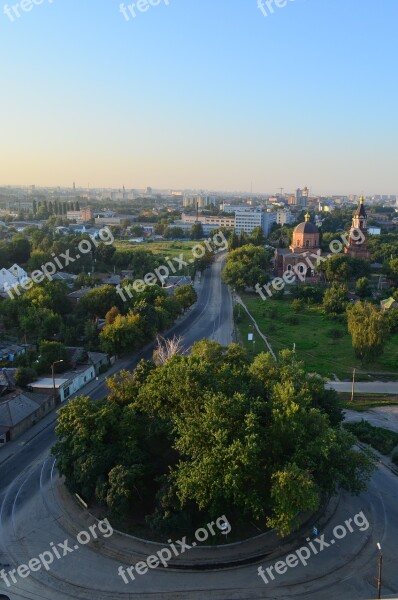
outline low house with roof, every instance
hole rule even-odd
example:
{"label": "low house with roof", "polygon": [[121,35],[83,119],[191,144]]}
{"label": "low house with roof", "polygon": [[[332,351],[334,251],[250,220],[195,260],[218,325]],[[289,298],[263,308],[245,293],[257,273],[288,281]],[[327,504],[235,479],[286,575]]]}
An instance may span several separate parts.
{"label": "low house with roof", "polygon": [[85,287],[70,293],[70,294],[67,296],[72,305],[77,305],[81,299],[82,298],[89,292],[94,288],[89,287]]}
{"label": "low house with roof", "polygon": [[193,283],[191,276],[170,276],[165,279],[163,286],[162,285],[163,289],[170,295],[174,294],[175,290],[180,287],[184,285],[192,285]]}
{"label": "low house with roof", "polygon": [[27,392],[20,392],[11,397],[0,399],[0,446],[18,437],[44,417],[54,406],[54,399],[52,394],[35,394]]}
{"label": "low house with roof", "polygon": [[73,394],[79,390],[95,378],[95,368],[92,364],[88,365],[86,364],[76,368],[75,370],[60,374],[56,374],[53,381],[52,376],[45,376],[36,381],[29,384],[28,388],[31,392],[46,394],[53,393],[55,387],[55,392],[57,403],[62,403]]}
{"label": "low house with roof", "polygon": [[96,375],[97,376],[106,370],[110,364],[110,358],[108,354],[99,352],[88,352],[88,361],[94,366]]}
{"label": "low house with roof", "polygon": [[2,368],[0,371],[0,398],[16,390],[15,375],[16,369]]}
{"label": "low house with roof", "polygon": [[25,353],[25,347],[17,344],[10,343],[0,342],[0,362],[13,362],[16,357]]}
{"label": "low house with roof", "polygon": [[15,264],[8,269],[4,268],[0,269],[0,291],[4,292],[8,289],[14,287],[23,282],[28,278],[28,275],[19,265]]}

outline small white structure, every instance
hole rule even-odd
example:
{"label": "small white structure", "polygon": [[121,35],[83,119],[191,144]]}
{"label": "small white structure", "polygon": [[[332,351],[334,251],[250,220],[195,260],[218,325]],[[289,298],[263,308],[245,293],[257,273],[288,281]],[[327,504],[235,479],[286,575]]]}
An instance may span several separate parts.
{"label": "small white structure", "polygon": [[10,288],[24,282],[28,277],[28,275],[19,265],[15,264],[8,269],[4,268],[0,269],[0,291],[5,291]]}
{"label": "small white structure", "polygon": [[[95,378],[95,367],[92,365],[84,365],[75,371],[54,376],[56,394],[59,398],[60,402],[64,401]],[[53,390],[54,384],[52,377],[45,377],[28,385],[28,388],[37,393],[48,393]]]}

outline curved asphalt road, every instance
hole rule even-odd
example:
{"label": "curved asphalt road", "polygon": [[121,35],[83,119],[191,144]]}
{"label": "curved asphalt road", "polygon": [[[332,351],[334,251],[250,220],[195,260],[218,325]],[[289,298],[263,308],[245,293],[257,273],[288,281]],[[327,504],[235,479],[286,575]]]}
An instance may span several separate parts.
{"label": "curved asphalt road", "polygon": [[[333,537],[333,528],[351,518],[362,510],[370,526],[361,531],[356,527],[342,539],[336,540],[325,550],[310,558],[306,566],[300,564],[265,584],[257,573],[258,564],[208,573],[153,570],[126,586],[117,573],[118,563],[86,547],[82,547],[56,562],[47,573],[43,570],[17,582],[10,590],[0,580],[0,592],[8,593],[12,600],[161,600],[244,600],[265,598],[331,600],[338,597],[356,600],[376,597],[377,554],[376,541],[382,542],[384,557],[384,597],[392,597],[398,590],[397,550],[398,526],[398,479],[382,465],[373,477],[368,493],[354,498],[345,493],[330,523],[321,533],[329,543]],[[58,544],[71,537],[62,529],[59,519],[64,512],[51,492],[51,475],[53,462],[49,455],[49,449],[54,440],[54,422],[49,422],[46,428],[23,447],[16,444],[12,447],[14,454],[0,466],[0,486],[1,502],[0,525],[1,538],[0,560],[6,571],[28,561],[48,549],[51,542]],[[185,322],[178,323],[170,333],[183,335],[187,350],[196,339],[206,337],[226,343],[231,342],[232,328],[232,303],[228,290],[220,283],[221,256],[205,275],[199,290],[199,301]],[[93,399],[100,398],[106,394],[105,384],[101,383],[90,394]],[[122,368],[134,368],[139,357],[124,360],[118,366]],[[274,566],[263,561],[263,568]],[[142,354],[150,357],[151,348]],[[297,544],[307,544],[305,538]]]}

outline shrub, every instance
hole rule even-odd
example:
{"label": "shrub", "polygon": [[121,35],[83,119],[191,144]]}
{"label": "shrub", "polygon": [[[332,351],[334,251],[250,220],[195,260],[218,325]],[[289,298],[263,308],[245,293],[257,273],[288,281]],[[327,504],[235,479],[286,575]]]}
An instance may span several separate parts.
{"label": "shrub", "polygon": [[291,306],[292,310],[297,313],[302,311],[304,307],[304,303],[303,300],[297,298],[292,301]]}
{"label": "shrub", "polygon": [[373,426],[363,419],[357,423],[348,423],[343,426],[353,433],[362,442],[370,445],[381,453],[381,454],[388,455],[393,451],[396,445],[398,445],[398,433],[378,427]]}
{"label": "shrub", "polygon": [[18,386],[25,387],[30,383],[31,383],[37,379],[37,375],[36,371],[32,368],[28,367],[19,367],[15,373],[15,381]]}

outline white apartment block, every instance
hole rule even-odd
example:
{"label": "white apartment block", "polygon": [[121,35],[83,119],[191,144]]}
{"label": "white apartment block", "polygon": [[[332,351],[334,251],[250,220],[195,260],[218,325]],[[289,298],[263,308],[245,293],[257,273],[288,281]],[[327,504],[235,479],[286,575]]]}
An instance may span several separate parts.
{"label": "white apartment block", "polygon": [[232,214],[237,212],[238,210],[239,212],[246,211],[253,211],[253,207],[246,205],[240,205],[238,206],[225,203],[222,203],[219,209],[223,212]]}
{"label": "white apartment block", "polygon": [[194,215],[186,215],[184,212],[181,219],[182,223],[188,223],[194,225],[197,221],[203,225],[210,225],[214,228],[222,227],[229,228],[234,228],[235,224],[235,218],[231,216],[232,217],[225,217],[209,216],[199,215],[198,218]]}
{"label": "white apartment block", "polygon": [[288,209],[278,209],[276,215],[276,222],[277,224],[282,226],[286,225],[290,225],[295,222],[295,218],[292,212]]}
{"label": "white apartment block", "polygon": [[256,227],[261,227],[266,237],[269,236],[272,224],[276,222],[276,212],[266,212],[259,210],[246,211],[237,211],[235,214],[235,230],[238,235],[243,231],[249,236]]}

